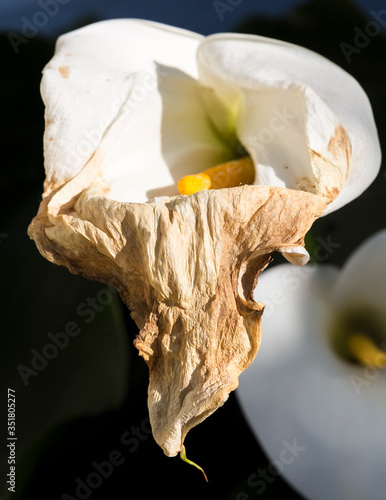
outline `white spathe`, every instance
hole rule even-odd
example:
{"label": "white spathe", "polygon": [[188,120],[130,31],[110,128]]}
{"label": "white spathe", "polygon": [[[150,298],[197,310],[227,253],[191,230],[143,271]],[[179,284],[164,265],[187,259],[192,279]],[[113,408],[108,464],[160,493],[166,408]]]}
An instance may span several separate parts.
{"label": "white spathe", "polygon": [[55,55],[45,68],[42,83],[42,94],[48,118],[44,140],[47,181],[60,184],[74,177],[94,155],[98,160],[106,195],[118,201],[144,203],[158,196],[178,196],[177,181],[185,175],[196,173],[236,157],[244,148],[255,162],[257,184],[279,186],[315,192],[315,186],[323,182],[325,172],[319,170],[311,163],[310,150],[324,157],[337,127],[342,126],[349,137],[352,153],[347,179],[340,194],[327,208],[325,213],[339,208],[361,194],[375,178],[380,164],[380,148],[370,104],[364,91],[350,75],[326,59],[304,48],[264,37],[227,34],[205,37],[183,30],[142,20],[112,20],[94,24],[62,36],[58,41]]}
{"label": "white spathe", "polygon": [[305,448],[290,463],[282,464],[282,473],[286,480],[308,500],[324,500],[328,498],[343,500],[384,500],[386,487],[386,435],[385,431],[386,411],[386,372],[375,368],[371,369],[348,363],[336,355],[331,347],[330,338],[331,326],[341,313],[357,312],[359,307],[376,312],[383,320],[385,343],[386,339],[386,231],[381,231],[362,245],[352,256],[341,271],[331,266],[315,265],[298,268],[285,264],[267,270],[260,276],[254,299],[267,304],[263,317],[264,335],[257,360],[240,376],[240,386],[236,392],[243,412],[257,438],[271,460],[279,460],[284,440]]}

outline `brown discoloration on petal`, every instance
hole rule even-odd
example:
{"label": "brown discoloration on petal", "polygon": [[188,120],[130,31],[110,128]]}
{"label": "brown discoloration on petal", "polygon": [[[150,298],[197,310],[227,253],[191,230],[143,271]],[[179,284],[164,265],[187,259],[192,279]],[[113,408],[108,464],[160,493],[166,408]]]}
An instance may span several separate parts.
{"label": "brown discoloration on petal", "polygon": [[316,188],[315,181],[310,179],[309,177],[302,177],[297,179],[295,188],[298,190],[302,191],[309,192],[316,194]]}
{"label": "brown discoloration on petal", "polygon": [[60,66],[58,69],[62,77],[62,78],[67,79],[69,77],[70,73],[70,67],[68,66]]}
{"label": "brown discoloration on petal", "polygon": [[346,131],[342,126],[338,126],[335,130],[335,134],[331,138],[328,145],[327,152],[322,154],[310,149],[311,161],[315,178],[315,188],[308,191],[328,198],[330,202],[337,197],[340,192],[343,185],[347,178],[348,174],[352,150],[350,141]]}
{"label": "brown discoloration on petal", "polygon": [[341,125],[336,128],[335,134],[330,140],[328,148],[331,153],[337,158],[340,158],[340,162],[345,166],[345,171],[343,176],[343,180],[346,180],[348,173],[348,167],[351,157],[352,153],[352,149],[350,141],[347,132]]}

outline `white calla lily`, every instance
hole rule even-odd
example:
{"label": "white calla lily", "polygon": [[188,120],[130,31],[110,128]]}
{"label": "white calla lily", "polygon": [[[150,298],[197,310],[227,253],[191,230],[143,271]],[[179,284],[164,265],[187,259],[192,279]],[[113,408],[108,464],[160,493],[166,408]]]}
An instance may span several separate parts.
{"label": "white calla lily", "polygon": [[[227,34],[204,37],[184,30],[141,20],[114,20],[94,24],[60,37],[54,57],[44,70],[42,93],[49,119],[45,134],[45,164],[48,180],[73,178],[99,148],[103,147],[102,171],[109,197],[120,201],[143,202],[160,195],[178,195],[177,181],[185,175],[195,173],[234,158],[240,145],[252,156],[257,174],[254,184],[286,187],[324,195],[328,190],[344,186],[337,199],[328,206],[325,213],[336,210],[362,193],[375,178],[380,164],[380,147],[369,101],[359,83],[342,69],[321,56],[301,47],[264,37]],[[342,158],[329,149],[334,138],[339,142]],[[344,137],[335,134],[343,126]],[[331,175],[338,177],[329,184]],[[349,140],[346,146],[340,144],[343,140]],[[346,155],[351,155],[348,168]]]}
{"label": "white calla lily", "polygon": [[[331,266],[323,265],[300,269],[284,264],[267,271],[261,276],[255,298],[267,303],[266,313],[263,317],[264,340],[261,345],[258,361],[242,374],[237,395],[244,413],[253,431],[271,459],[279,457],[285,441],[295,440],[302,450],[289,464],[282,464],[282,474],[294,488],[309,500],[324,500],[329,497],[347,500],[383,499],[386,486],[384,467],[386,459],[386,435],[384,428],[386,417],[386,372],[381,369],[385,363],[385,355],[379,352],[380,365],[365,366],[343,358],[339,350],[335,350],[336,336],[343,335],[343,340],[358,329],[359,333],[377,337],[370,340],[386,347],[386,265],[386,231],[382,231],[363,244],[352,256],[341,271]],[[345,331],[345,325],[353,332]]]}
{"label": "white calla lily", "polygon": [[156,23],[137,20],[114,20],[94,24],[60,37],[54,56],[43,71],[42,94],[46,109],[46,128],[44,138],[46,179],[41,206],[28,231],[43,255],[54,263],[65,265],[73,272],[117,286],[141,331],[134,343],[150,367],[149,406],[153,435],[170,457],[183,450],[185,434],[219,407],[238,384],[238,376],[252,361],[260,344],[262,306],[253,302],[252,293],[256,278],[272,259],[275,252],[280,252],[291,262],[302,266],[309,258],[304,248],[304,235],[317,217],[354,199],[372,182],[380,163],[379,145],[371,108],[363,90],[353,78],[327,60],[300,47],[268,39],[227,34],[207,37]]}

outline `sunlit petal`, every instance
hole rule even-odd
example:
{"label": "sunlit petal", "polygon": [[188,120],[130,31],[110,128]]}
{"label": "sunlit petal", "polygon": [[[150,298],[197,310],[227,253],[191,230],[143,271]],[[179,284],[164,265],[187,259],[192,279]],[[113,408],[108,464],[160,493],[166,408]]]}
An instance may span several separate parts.
{"label": "sunlit petal", "polygon": [[[209,111],[218,130],[225,137],[237,136],[254,160],[257,168],[256,184],[277,185],[314,192],[328,192],[334,184],[344,182],[344,186],[337,199],[328,206],[325,213],[335,210],[361,194],[374,179],[380,167],[380,148],[371,108],[367,97],[357,81],[339,67],[321,56],[302,47],[279,41],[256,36],[220,34],[208,37],[200,45],[198,51],[198,61],[204,97]],[[341,148],[344,140],[336,135],[339,130],[347,133],[352,152],[346,181],[345,163],[350,148]]]}
{"label": "sunlit petal", "polygon": [[54,185],[63,183],[77,174],[92,157],[102,170],[107,193],[116,200],[142,202],[157,195],[178,195],[176,184],[181,175],[198,172],[230,158],[230,152],[214,132],[202,104],[197,81],[195,54],[202,37],[194,33],[154,23],[134,20],[114,20],[94,24],[62,36],[58,41],[55,56],[45,68],[42,83],[42,94],[46,107],[45,164],[48,182]]}

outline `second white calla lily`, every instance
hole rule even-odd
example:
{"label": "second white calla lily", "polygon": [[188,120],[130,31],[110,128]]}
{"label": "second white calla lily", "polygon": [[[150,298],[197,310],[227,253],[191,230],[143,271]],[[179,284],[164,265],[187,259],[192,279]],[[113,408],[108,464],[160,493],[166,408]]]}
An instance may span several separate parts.
{"label": "second white calla lily", "polygon": [[[264,337],[259,354],[259,359],[241,375],[237,395],[246,419],[271,460],[278,460],[285,441],[295,441],[302,450],[288,462],[280,464],[280,471],[288,482],[308,500],[323,500],[330,498],[345,500],[384,500],[386,481],[384,466],[386,459],[386,434],[384,430],[386,418],[386,385],[385,354],[386,340],[386,231],[381,231],[362,245],[352,256],[341,271],[329,265],[311,266],[300,269],[285,264],[266,271],[260,278],[255,297],[268,305],[263,319]],[[346,343],[352,334],[365,336],[374,347],[375,357],[361,346],[356,353],[365,364],[355,362],[348,350],[343,356],[342,344]]]}

